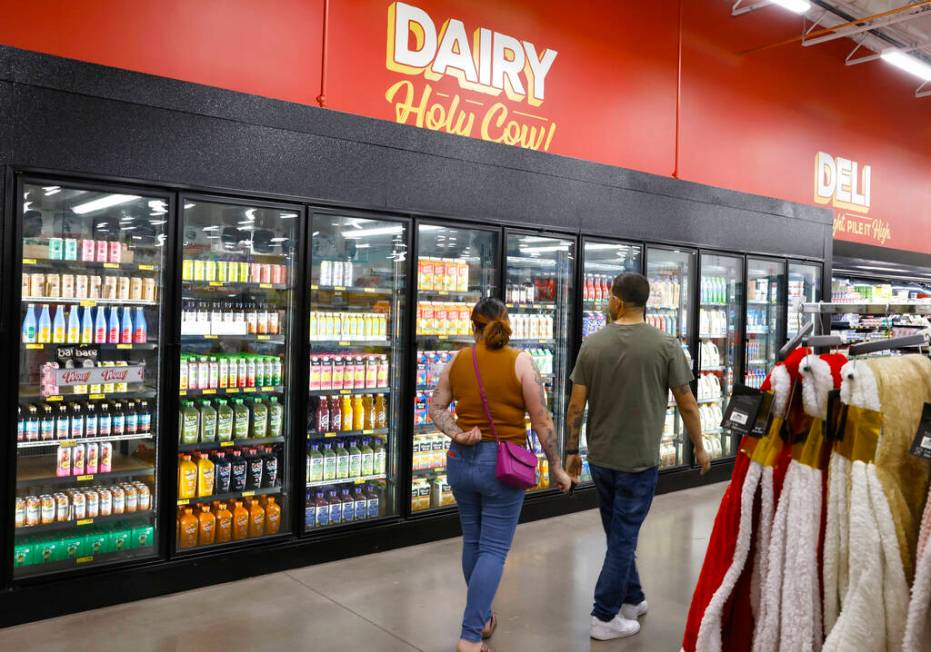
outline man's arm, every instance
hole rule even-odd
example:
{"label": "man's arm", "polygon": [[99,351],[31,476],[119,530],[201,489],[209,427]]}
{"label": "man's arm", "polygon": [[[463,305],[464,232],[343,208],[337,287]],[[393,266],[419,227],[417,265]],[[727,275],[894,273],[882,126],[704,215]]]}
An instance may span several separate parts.
{"label": "man's arm", "polygon": [[672,388],[672,392],[686,428],[689,437],[692,443],[696,461],[701,468],[702,475],[710,469],[710,456],[704,448],[699,408],[688,384],[684,384]]}
{"label": "man's arm", "polygon": [[432,396],[429,408],[429,416],[435,426],[454,441],[462,445],[471,446],[481,441],[481,432],[477,427],[467,433],[463,431],[450,411],[449,407],[452,401],[452,394],[449,376],[452,365],[455,360],[455,355],[441,373],[440,381]]}
{"label": "man's arm", "polygon": [[[566,447],[566,451],[577,451],[579,447],[580,434],[587,398],[587,386],[574,383],[567,411],[567,419],[568,429]],[[566,452],[566,470],[572,477],[578,477],[581,472],[581,456],[576,452],[572,453]]]}

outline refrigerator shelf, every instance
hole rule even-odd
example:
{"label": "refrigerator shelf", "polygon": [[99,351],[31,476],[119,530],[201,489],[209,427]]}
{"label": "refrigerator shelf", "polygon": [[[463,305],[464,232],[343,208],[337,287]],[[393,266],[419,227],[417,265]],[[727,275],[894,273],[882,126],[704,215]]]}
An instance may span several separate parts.
{"label": "refrigerator shelf", "polygon": [[112,462],[112,472],[92,474],[63,476],[48,476],[50,472],[54,473],[55,462],[54,458],[24,458],[19,461],[17,473],[17,488],[36,485],[49,486],[64,486],[119,479],[155,475],[155,467],[137,458],[114,454]]}
{"label": "refrigerator shelf", "polygon": [[313,339],[309,341],[312,347],[322,345],[332,347],[336,346],[345,348],[350,347],[390,348],[394,346],[392,342],[386,339],[368,340],[344,340],[322,339]]}
{"label": "refrigerator shelf", "polygon": [[123,563],[136,559],[150,558],[156,555],[156,546],[145,546],[143,547],[110,551],[96,555],[90,555],[35,564],[16,566],[15,570],[25,576],[45,575],[70,570],[92,564],[97,568],[103,565],[118,563]]}
{"label": "refrigerator shelf", "polygon": [[375,436],[386,435],[390,432],[388,428],[381,428],[377,429],[371,429],[329,432],[307,432],[307,439],[341,438],[344,437]]}
{"label": "refrigerator shelf", "polygon": [[43,396],[37,393],[21,393],[19,397],[21,401],[34,402],[56,402],[78,400],[104,400],[122,398],[153,398],[157,396],[157,392],[154,390],[147,389],[136,391],[118,392],[70,394]]}
{"label": "refrigerator shelf", "polygon": [[766,327],[756,327],[751,329],[747,329],[746,332],[749,335],[768,335],[770,330]]}
{"label": "refrigerator shelf", "polygon": [[307,482],[305,487],[309,488],[327,486],[332,486],[344,484],[363,484],[367,482],[387,479],[387,474],[377,474],[375,475],[364,476],[353,478],[348,478],[324,480]]}
{"label": "refrigerator shelf", "polygon": [[443,434],[441,430],[432,423],[428,423],[424,424],[414,424],[414,434]]}
{"label": "refrigerator shelf", "polygon": [[105,343],[97,344],[84,344],[46,343],[27,343],[22,345],[24,350],[43,350],[47,349],[51,350],[57,347],[77,347],[88,348],[92,347],[103,351],[126,350],[152,351],[158,348],[157,342],[149,342],[142,344],[109,344]]}
{"label": "refrigerator shelf", "polygon": [[72,297],[68,298],[60,297],[22,297],[22,305],[25,309],[27,303],[40,304],[76,304],[82,307],[94,307],[98,305],[141,306],[160,306],[159,302],[146,301],[142,300],[98,298],[80,298]]}
{"label": "refrigerator shelf", "polygon": [[241,439],[225,441],[203,442],[192,444],[181,444],[177,447],[179,452],[196,451],[208,451],[221,450],[228,447],[245,447],[262,445],[266,444],[285,443],[286,437],[269,437],[271,438],[247,439]]}
{"label": "refrigerator shelf", "polygon": [[715,334],[708,333],[698,335],[702,339],[725,339],[728,337],[728,333],[721,333]]}
{"label": "refrigerator shelf", "polygon": [[280,345],[285,344],[285,335],[279,335],[234,334],[228,335],[201,335],[181,334],[182,343],[194,343],[199,342],[222,341],[251,342],[267,342]]}
{"label": "refrigerator shelf", "polygon": [[700,369],[700,372],[721,372],[725,371],[730,367],[718,366],[716,367],[704,367]]}
{"label": "refrigerator shelf", "polygon": [[676,311],[680,310],[681,306],[675,305],[655,304],[653,305],[647,305],[646,308],[649,309],[665,310]]}
{"label": "refrigerator shelf", "polygon": [[706,307],[722,309],[730,305],[735,305],[733,304],[718,302],[701,302],[700,305],[702,307]]}
{"label": "refrigerator shelf", "polygon": [[531,345],[535,344],[552,345],[556,345],[556,341],[557,340],[553,339],[522,338],[524,339],[512,339],[510,342],[517,345]]}
{"label": "refrigerator shelf", "polygon": [[530,310],[535,309],[555,310],[557,306],[556,302],[535,302],[531,303],[506,303],[506,308],[516,310],[526,309]]}
{"label": "refrigerator shelf", "polygon": [[78,439],[54,440],[26,441],[16,443],[18,449],[50,447],[72,447],[77,444],[81,444],[138,440],[149,440],[155,438],[155,433],[149,432],[130,435],[119,435]]}
{"label": "refrigerator shelf", "polygon": [[131,263],[125,262],[106,262],[71,260],[56,260],[46,259],[24,258],[22,260],[24,267],[49,268],[56,269],[60,268],[65,270],[72,271],[77,268],[100,269],[116,269],[136,271],[144,271],[157,272],[161,269],[156,265]]}
{"label": "refrigerator shelf", "polygon": [[342,389],[330,389],[312,390],[308,391],[308,396],[320,396],[343,395],[372,394],[390,394],[390,388],[386,387],[382,387],[380,388],[364,388]]}
{"label": "refrigerator shelf", "polygon": [[179,390],[179,396],[222,396],[248,394],[260,393],[267,394],[280,394],[286,391],[285,386],[268,386],[237,388],[227,388],[195,389]]}
{"label": "refrigerator shelf", "polygon": [[753,366],[764,366],[770,364],[770,361],[766,360],[751,360],[753,361],[748,361],[748,366],[752,365]]}
{"label": "refrigerator shelf", "polygon": [[241,291],[243,290],[248,291],[261,289],[264,290],[289,290],[290,286],[286,284],[260,283],[250,282],[238,282],[208,281],[182,280],[186,290],[203,291],[228,290]]}
{"label": "refrigerator shelf", "polygon": [[214,494],[209,496],[197,497],[186,499],[177,499],[177,506],[183,506],[197,504],[210,503],[214,501],[219,501],[226,502],[240,498],[264,495],[270,495],[279,494],[282,489],[281,485],[273,487],[261,488],[221,494]]}
{"label": "refrigerator shelf", "polygon": [[768,301],[760,301],[748,300],[747,303],[750,306],[764,306],[768,307],[773,306],[774,308],[774,304]]}
{"label": "refrigerator shelf", "polygon": [[720,402],[724,400],[724,396],[718,396],[716,397],[708,397],[696,399],[698,404],[703,404],[716,403]]}
{"label": "refrigerator shelf", "polygon": [[414,474],[431,474],[436,473],[441,474],[446,472],[446,466],[437,466],[435,467],[416,468],[412,470]]}
{"label": "refrigerator shelf", "polygon": [[310,286],[312,291],[327,292],[344,292],[350,294],[364,294],[383,296],[390,296],[395,292],[389,288],[350,286],[321,286],[313,284]]}
{"label": "refrigerator shelf", "polygon": [[33,526],[16,527],[14,536],[19,537],[43,533],[63,531],[81,528],[87,526],[130,520],[140,520],[150,522],[154,514],[154,510],[146,510],[129,513],[115,514],[75,520],[63,521]]}
{"label": "refrigerator shelf", "polygon": [[426,299],[428,300],[437,298],[446,299],[452,298],[467,301],[471,300],[476,301],[480,299],[485,295],[480,291],[468,291],[464,292],[456,291],[418,289],[417,293],[419,299]]}

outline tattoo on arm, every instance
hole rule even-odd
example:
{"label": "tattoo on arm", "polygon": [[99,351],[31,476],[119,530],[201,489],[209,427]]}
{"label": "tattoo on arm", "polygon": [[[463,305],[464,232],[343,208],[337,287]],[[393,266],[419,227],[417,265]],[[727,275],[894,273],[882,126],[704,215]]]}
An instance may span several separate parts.
{"label": "tattoo on arm", "polygon": [[584,407],[580,408],[571,402],[567,414],[568,428],[567,440],[566,445],[567,449],[573,449],[578,448],[581,428],[584,414]]}
{"label": "tattoo on arm", "polygon": [[541,410],[542,412],[537,429],[537,435],[551,468],[555,469],[561,467],[561,460],[558,448],[555,429],[547,405],[545,386],[539,371],[534,363],[533,368],[533,382],[535,383]]}
{"label": "tattoo on arm", "polygon": [[431,401],[429,409],[429,414],[432,421],[438,429],[451,438],[455,435],[463,432],[462,428],[458,425],[455,418],[448,408],[448,401],[446,406],[440,405],[437,399],[440,398],[438,391]]}

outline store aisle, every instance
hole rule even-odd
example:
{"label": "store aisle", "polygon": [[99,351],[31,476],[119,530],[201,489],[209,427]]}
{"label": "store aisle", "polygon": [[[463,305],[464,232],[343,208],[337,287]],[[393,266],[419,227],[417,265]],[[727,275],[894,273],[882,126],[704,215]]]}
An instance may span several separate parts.
{"label": "store aisle", "polygon": [[[382,652],[452,651],[465,594],[459,568],[459,539],[455,539],[286,572],[0,630],[0,650],[28,649],[33,652],[59,650],[131,651],[136,652],[303,649],[324,652],[367,650]],[[493,644],[498,652],[678,650],[692,590],[697,579],[717,505],[725,487],[723,483],[657,497],[640,542],[640,570],[651,607],[639,636],[621,641],[597,643],[588,638],[591,593],[605,546],[597,513],[592,511],[520,525],[496,604],[500,622]]]}

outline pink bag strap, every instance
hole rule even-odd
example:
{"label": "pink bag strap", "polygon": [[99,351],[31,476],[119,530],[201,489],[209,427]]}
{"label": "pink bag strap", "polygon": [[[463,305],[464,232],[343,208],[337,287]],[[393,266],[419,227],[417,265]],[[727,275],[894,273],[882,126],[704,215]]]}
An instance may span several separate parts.
{"label": "pink bag strap", "polygon": [[500,445],[500,441],[495,423],[490,410],[479,369],[476,350],[476,346],[472,346],[471,349],[473,364],[479,391],[485,414],[489,422],[491,430],[496,440]]}

